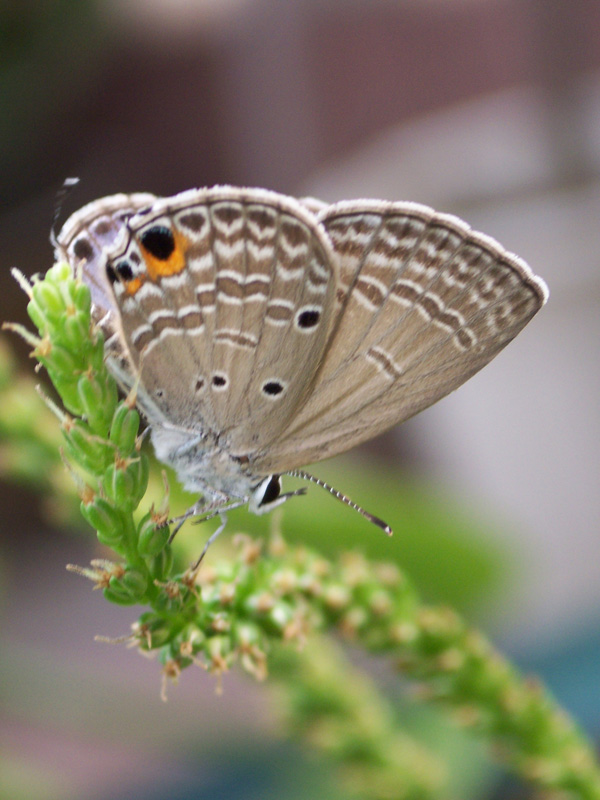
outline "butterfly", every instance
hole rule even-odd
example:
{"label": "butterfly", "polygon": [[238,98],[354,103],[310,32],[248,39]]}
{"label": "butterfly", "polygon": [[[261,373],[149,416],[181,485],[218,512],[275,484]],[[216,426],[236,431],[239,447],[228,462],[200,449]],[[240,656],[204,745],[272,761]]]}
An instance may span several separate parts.
{"label": "butterfly", "polygon": [[221,516],[221,524],[206,546],[224,529],[227,511],[245,504],[256,514],[265,513],[304,490],[282,494],[281,475],[293,475],[320,484],[390,533],[388,525],[301,468],[345,451],[418,413],[465,382],[512,340],[546,302],[547,288],[522,260],[457,218],[415,203],[360,200],[327,204],[312,198],[298,199],[262,189],[217,186],[189,190],[165,199],[146,194],[111,195],[84,206],[66,221],[56,240],[57,258],[66,259],[91,289],[94,318],[105,334],[107,365],[125,391],[136,387],[138,407],[148,422],[157,458],[173,467],[184,487],[201,497],[185,515]]}

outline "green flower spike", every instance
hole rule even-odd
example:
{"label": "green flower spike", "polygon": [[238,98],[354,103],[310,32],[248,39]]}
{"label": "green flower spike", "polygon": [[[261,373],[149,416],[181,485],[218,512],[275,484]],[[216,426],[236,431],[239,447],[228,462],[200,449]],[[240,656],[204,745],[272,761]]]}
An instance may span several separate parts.
{"label": "green flower spike", "polygon": [[59,264],[31,286],[20,276],[19,281],[30,297],[28,310],[40,336],[12,325],[33,348],[33,354],[46,368],[69,413],[58,412],[66,455],[78,476],[83,516],[116,557],[92,562],[91,568],[68,567],[89,578],[110,602],[145,607],[128,638],[144,653],[156,653],[163,666],[163,681],[177,680],[184,668],[198,666],[219,677],[237,664],[261,681],[271,673],[289,729],[336,764],[349,792],[368,800],[440,797],[446,772],[436,759],[402,732],[372,684],[347,664],[339,651],[322,638],[335,633],[360,648],[389,658],[404,677],[414,679],[422,697],[449,710],[456,722],[494,744],[494,753],[509,767],[541,789],[588,800],[600,800],[600,771],[592,748],[577,727],[538,683],[524,678],[482,636],[450,609],[423,607],[408,579],[393,565],[372,563],[353,553],[330,560],[307,548],[288,546],[275,534],[266,550],[248,537],[237,538],[233,557],[208,561],[197,572],[176,570],[168,532],[168,490],[157,510],[135,513],[148,485],[149,467],[138,433],[139,418],[132,398],[119,402],[116,386],[104,363],[102,333],[92,325],[88,287],[72,277],[68,266]]}

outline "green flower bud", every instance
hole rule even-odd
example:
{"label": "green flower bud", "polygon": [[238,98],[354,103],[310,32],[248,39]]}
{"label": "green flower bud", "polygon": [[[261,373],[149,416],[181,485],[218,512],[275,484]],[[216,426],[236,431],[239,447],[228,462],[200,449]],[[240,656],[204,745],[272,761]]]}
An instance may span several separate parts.
{"label": "green flower bud", "polygon": [[113,501],[116,506],[127,511],[133,511],[139,504],[146,490],[149,471],[148,459],[144,454],[140,454],[136,460],[119,462],[111,465],[107,468],[102,479],[102,484],[108,498]]}
{"label": "green flower bud", "polygon": [[139,426],[139,415],[137,411],[129,407],[125,402],[120,402],[116,409],[111,423],[109,437],[123,455],[130,453],[134,448]]}
{"label": "green flower bud", "polygon": [[83,374],[78,381],[78,393],[85,415],[94,431],[103,435],[107,434],[110,422],[114,412],[114,406],[117,400],[116,389],[112,380],[103,383],[94,376]]}
{"label": "green flower bud", "polygon": [[135,488],[135,475],[129,470],[127,466],[112,464],[106,470],[102,479],[102,484],[107,496],[116,506],[125,510],[130,511],[136,506],[131,504],[131,498],[134,493]]}
{"label": "green flower bud", "polygon": [[215,635],[207,639],[203,649],[206,657],[208,672],[214,674],[220,674],[229,669],[233,656],[231,638],[228,636]]}
{"label": "green flower bud", "polygon": [[67,379],[61,374],[52,369],[48,369],[48,374],[61,398],[66,409],[71,413],[78,416],[82,415],[84,412],[79,393],[77,380]]}
{"label": "green flower bud", "polygon": [[91,304],[91,293],[89,287],[81,281],[74,281],[69,284],[69,293],[74,305],[81,311],[87,314],[90,314]]}
{"label": "green flower bud", "polygon": [[27,305],[27,312],[30,318],[40,333],[44,333],[49,325],[44,311],[36,300],[32,298]]}
{"label": "green flower bud", "polygon": [[292,621],[294,616],[294,610],[288,603],[273,595],[264,592],[260,594],[254,594],[247,597],[244,604],[247,610],[251,615],[264,621],[269,628],[281,634]]}
{"label": "green flower bud", "polygon": [[64,300],[59,288],[51,281],[47,279],[33,284],[32,291],[33,299],[41,310],[44,317],[48,324],[55,324],[60,322],[66,310]]}
{"label": "green flower bud", "polygon": [[108,587],[103,589],[103,595],[106,600],[115,604],[126,606],[129,605],[133,605],[139,602],[137,598],[133,597],[129,594],[123,592],[120,588]]}
{"label": "green flower bud", "polygon": [[[170,622],[157,615],[153,612],[148,612],[141,615],[138,624],[140,647],[145,650],[153,649],[164,646],[171,640],[173,633]],[[151,641],[148,643],[148,636]]]}
{"label": "green flower bud", "polygon": [[164,548],[156,555],[148,560],[148,568],[153,579],[161,581],[166,579],[171,573],[173,565],[174,557],[172,548],[169,546]]}
{"label": "green flower bud", "polygon": [[104,390],[101,384],[95,377],[88,374],[83,374],[78,381],[78,389],[82,404],[85,410],[86,416],[93,416],[97,414],[97,410],[105,402]]}
{"label": "green flower bud", "polygon": [[37,359],[50,371],[64,375],[67,378],[72,380],[74,375],[81,370],[81,363],[77,360],[72,351],[59,345],[53,343],[50,347],[48,355],[36,354]]}
{"label": "green flower bud", "polygon": [[268,618],[273,627],[277,630],[278,633],[283,633],[293,620],[294,618],[294,610],[288,603],[278,600],[268,614]]}
{"label": "green flower bud", "polygon": [[89,356],[92,369],[96,371],[99,375],[103,375],[107,371],[104,362],[104,339],[101,330],[97,329],[94,331],[95,337],[89,352]]}
{"label": "green flower bud", "polygon": [[135,504],[135,508],[139,504],[145,493],[148,485],[150,466],[148,457],[144,453],[140,452],[137,458],[131,465],[131,470],[136,474],[137,498]]}
{"label": "green flower bud", "polygon": [[82,515],[96,531],[100,542],[116,550],[115,546],[121,543],[124,536],[124,525],[123,514],[103,498],[96,496],[91,503],[82,502],[80,506]]}
{"label": "green flower bud", "polygon": [[125,605],[140,602],[144,596],[147,586],[147,579],[142,573],[136,570],[127,570],[123,576],[119,578],[112,576],[109,581],[109,585],[104,591],[106,597],[114,602]]}
{"label": "green flower bud", "polygon": [[123,586],[135,597],[142,597],[146,590],[148,582],[147,578],[144,574],[137,570],[128,570],[121,579],[114,579],[120,581]]}
{"label": "green flower bud", "polygon": [[263,637],[260,629],[256,624],[244,621],[235,623],[232,631],[235,644],[243,649],[253,646],[261,646],[263,643]]}
{"label": "green flower bud", "polygon": [[73,312],[65,315],[60,328],[60,338],[69,346],[77,350],[88,347],[90,326],[90,317],[87,313],[77,310]]}
{"label": "green flower bud", "polygon": [[201,651],[206,640],[206,636],[204,632],[198,628],[197,624],[191,623],[182,633],[184,639],[190,644],[194,655]]}
{"label": "green flower bud", "polygon": [[71,278],[71,266],[66,262],[56,262],[48,271],[44,280],[54,283],[61,283],[67,281]]}
{"label": "green flower bud", "polygon": [[78,419],[69,423],[69,427],[63,427],[63,435],[66,442],[68,455],[83,467],[93,473],[103,472],[114,457],[114,449],[103,440],[90,432],[87,424]]}
{"label": "green flower bud", "polygon": [[138,553],[143,556],[155,556],[161,552],[166,545],[170,535],[168,526],[157,527],[149,513],[142,521],[139,526]]}

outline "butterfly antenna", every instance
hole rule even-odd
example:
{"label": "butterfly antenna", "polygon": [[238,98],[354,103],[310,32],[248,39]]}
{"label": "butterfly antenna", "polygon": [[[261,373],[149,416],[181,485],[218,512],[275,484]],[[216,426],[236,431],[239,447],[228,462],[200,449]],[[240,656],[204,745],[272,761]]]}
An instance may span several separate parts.
{"label": "butterfly antenna", "polygon": [[354,502],[348,497],[320,479],[302,470],[292,470],[283,474],[306,480],[319,486],[327,491],[337,499],[350,507],[372,523],[384,531],[387,535],[391,536],[393,532],[390,526],[381,519],[370,513]]}
{"label": "butterfly antenna", "polygon": [[72,178],[66,178],[61,187],[57,192],[55,198],[50,235],[50,241],[54,248],[58,248],[56,229],[57,222],[62,210],[63,204],[73,189],[79,182],[79,178],[74,177]]}

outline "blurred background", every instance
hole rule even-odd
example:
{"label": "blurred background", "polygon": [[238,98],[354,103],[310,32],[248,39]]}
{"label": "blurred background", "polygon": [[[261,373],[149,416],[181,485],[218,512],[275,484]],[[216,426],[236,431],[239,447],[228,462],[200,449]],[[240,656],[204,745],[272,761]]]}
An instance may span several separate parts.
{"label": "blurred background", "polygon": [[[391,542],[317,490],[285,508],[284,531],[333,553],[349,546],[405,566],[426,600],[453,604],[492,634],[521,668],[538,672],[592,736],[600,737],[600,494],[598,490],[600,291],[600,6],[596,0],[55,0],[9,0],[0,4],[0,319],[26,321],[24,296],[8,273],[12,265],[31,275],[52,265],[49,233],[56,192],[68,175],[82,178],[62,213],[113,192],[150,191],[160,196],[215,183],[254,185],[330,201],[363,197],[418,201],[460,216],[526,259],[551,287],[550,302],[513,344],[459,391],[385,437],[313,471],[391,523],[397,534]],[[266,688],[239,674],[226,676],[224,696],[215,696],[213,680],[189,669],[165,706],[159,700],[159,666],[130,651],[93,642],[93,634],[126,634],[136,610],[111,607],[82,580],[63,571],[65,562],[86,563],[100,552],[83,524],[50,522],[37,487],[11,478],[11,463],[0,449],[0,468],[6,477],[0,496],[2,590],[0,764],[10,798],[131,797],[338,797],[328,769],[285,742]],[[458,796],[511,796],[512,790],[465,744],[476,778],[457,768]],[[32,371],[25,344],[3,335],[24,369]],[[197,546],[203,534],[191,528],[186,534]],[[239,528],[255,524],[240,516]]]}

